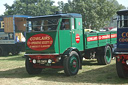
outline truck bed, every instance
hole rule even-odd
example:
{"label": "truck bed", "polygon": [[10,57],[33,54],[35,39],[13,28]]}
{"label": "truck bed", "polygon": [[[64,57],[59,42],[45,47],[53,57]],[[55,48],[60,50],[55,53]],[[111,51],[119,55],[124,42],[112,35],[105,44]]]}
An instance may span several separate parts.
{"label": "truck bed", "polygon": [[91,33],[84,33],[84,36],[85,40],[84,38],[85,42],[85,49],[95,48],[98,47],[104,46],[108,44],[114,44],[118,41],[116,40],[117,36],[117,32],[115,31],[107,31],[109,32],[105,32]]}

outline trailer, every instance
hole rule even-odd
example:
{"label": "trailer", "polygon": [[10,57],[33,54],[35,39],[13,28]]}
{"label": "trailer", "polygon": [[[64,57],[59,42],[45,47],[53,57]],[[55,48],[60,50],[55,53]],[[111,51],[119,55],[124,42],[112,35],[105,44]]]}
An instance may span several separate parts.
{"label": "trailer", "polygon": [[82,26],[82,16],[81,14],[73,13],[65,13],[63,14],[58,14],[50,15],[40,16],[29,18],[27,20],[27,24],[28,24],[27,28],[26,37],[26,51],[25,55],[26,59],[25,63],[26,71],[30,74],[36,74],[41,73],[42,69],[47,68],[63,68],[66,75],[69,76],[75,75],[78,73],[79,69],[82,69],[82,64],[83,58],[90,59],[96,58],[99,64],[104,64],[102,65],[110,64],[112,57],[112,48],[114,43],[115,45],[117,35],[116,31],[110,32],[111,31],[105,32],[85,32]]}
{"label": "trailer", "polygon": [[25,51],[25,35],[26,27],[23,25],[26,24],[27,21],[25,20],[30,16],[22,15],[11,15],[9,16],[0,16],[0,56],[6,56],[10,53],[12,53],[12,55],[17,54],[24,49]]}
{"label": "trailer", "polygon": [[117,49],[116,49],[114,54],[116,55],[116,67],[117,73],[120,78],[128,78],[128,10],[126,9],[127,10],[123,10],[117,11],[118,18],[117,19]]}

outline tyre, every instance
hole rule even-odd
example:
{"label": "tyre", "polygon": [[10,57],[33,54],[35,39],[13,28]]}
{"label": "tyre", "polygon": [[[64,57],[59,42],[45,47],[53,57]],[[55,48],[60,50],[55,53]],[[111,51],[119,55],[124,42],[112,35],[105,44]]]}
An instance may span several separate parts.
{"label": "tyre", "polygon": [[97,49],[96,52],[96,57],[98,64],[100,64],[101,66],[102,62],[102,58],[100,57],[104,57],[100,54],[103,54],[104,50],[103,52],[103,48],[99,48],[101,49]]}
{"label": "tyre", "polygon": [[79,69],[79,65],[80,63],[78,57],[79,59],[79,56],[77,52],[73,51],[69,54],[69,57],[65,57],[63,62],[64,70],[65,74],[68,76],[76,75],[78,73]]}
{"label": "tyre", "polygon": [[17,56],[20,52],[21,51],[16,51],[15,55],[16,54]]}
{"label": "tyre", "polygon": [[4,55],[3,54],[3,49],[0,45],[0,56]]}
{"label": "tyre", "polygon": [[12,45],[10,51],[12,54],[13,55],[18,55],[20,52],[20,47],[19,49],[16,45]]}
{"label": "tyre", "polygon": [[111,63],[112,55],[112,50],[110,46],[108,45],[103,48],[102,49],[100,52],[99,54],[98,52],[97,60],[99,64],[106,65]]}
{"label": "tyre", "polygon": [[126,64],[122,64],[122,60],[118,61],[116,57],[116,67],[117,73],[120,78],[128,78],[128,66]]}
{"label": "tyre", "polygon": [[101,56],[99,55],[97,55],[97,60],[98,64],[102,64]]}
{"label": "tyre", "polygon": [[9,55],[8,48],[3,46],[0,46],[0,56],[8,56]]}
{"label": "tyre", "polygon": [[106,46],[104,52],[102,59],[102,61],[104,65],[109,64],[111,63],[112,55],[112,50],[110,46]]}
{"label": "tyre", "polygon": [[21,51],[16,51],[14,52],[15,51],[11,52],[13,56],[14,55],[18,55],[20,52]]}
{"label": "tyre", "polygon": [[33,65],[34,64],[29,61],[29,57],[26,57],[26,61],[25,64],[26,70],[30,75],[34,74],[38,74],[42,72],[42,69],[40,68],[34,68]]}

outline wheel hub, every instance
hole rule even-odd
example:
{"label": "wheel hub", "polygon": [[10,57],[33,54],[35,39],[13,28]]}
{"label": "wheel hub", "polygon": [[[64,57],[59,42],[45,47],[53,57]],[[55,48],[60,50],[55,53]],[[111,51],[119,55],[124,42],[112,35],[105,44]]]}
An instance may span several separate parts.
{"label": "wheel hub", "polygon": [[74,59],[73,64],[74,69],[75,68],[77,64],[77,63]]}
{"label": "wheel hub", "polygon": [[110,62],[112,55],[111,57],[111,53],[109,49],[107,49],[106,54],[106,58],[108,62]]}

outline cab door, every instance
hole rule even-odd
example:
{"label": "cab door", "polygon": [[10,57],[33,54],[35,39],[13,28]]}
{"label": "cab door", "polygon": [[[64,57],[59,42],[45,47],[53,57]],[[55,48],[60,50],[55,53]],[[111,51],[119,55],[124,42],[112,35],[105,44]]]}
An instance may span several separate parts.
{"label": "cab door", "polygon": [[72,36],[72,47],[76,47],[79,51],[83,51],[84,50],[83,37],[84,36],[83,33],[82,22],[82,18],[72,18],[71,22],[72,20],[72,27],[71,25],[72,30],[71,28]]}
{"label": "cab door", "polygon": [[71,25],[71,19],[69,18],[66,18],[62,19],[59,32],[59,50],[60,54],[63,54],[66,49],[70,47],[71,47],[71,27],[70,29]]}

